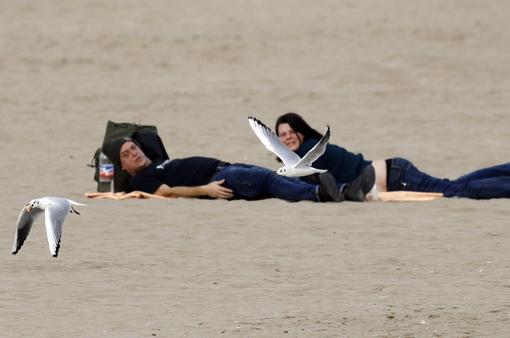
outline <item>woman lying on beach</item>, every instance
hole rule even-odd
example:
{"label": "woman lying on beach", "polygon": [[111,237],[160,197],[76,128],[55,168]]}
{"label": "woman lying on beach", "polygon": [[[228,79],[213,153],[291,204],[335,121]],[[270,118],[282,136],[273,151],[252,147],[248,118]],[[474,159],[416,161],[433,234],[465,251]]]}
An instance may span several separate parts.
{"label": "woman lying on beach", "polygon": [[[325,153],[312,165],[316,168],[327,169],[335,178],[337,183],[350,182],[360,174],[364,168],[372,164],[375,169],[377,191],[407,191],[443,193],[445,197],[460,197],[476,199],[510,198],[510,163],[503,164],[482,169],[470,173],[453,180],[436,178],[420,171],[408,160],[398,157],[382,160],[369,161],[364,159],[363,154],[355,154],[337,145],[328,144]],[[275,129],[276,133],[283,144],[300,156],[306,154],[320,139],[322,135],[310,126],[301,116],[295,113],[288,113],[281,116],[277,119]]]}

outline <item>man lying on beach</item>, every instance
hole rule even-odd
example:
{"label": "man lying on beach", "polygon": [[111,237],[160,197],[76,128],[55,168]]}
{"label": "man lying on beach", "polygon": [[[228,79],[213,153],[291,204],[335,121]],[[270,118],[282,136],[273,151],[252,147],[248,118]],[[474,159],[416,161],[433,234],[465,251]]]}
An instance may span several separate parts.
{"label": "man lying on beach", "polygon": [[374,170],[371,166],[360,174],[358,178],[340,190],[337,186],[334,177],[328,173],[320,174],[317,178],[318,184],[309,183],[298,179],[281,176],[268,169],[252,165],[237,163],[232,164],[208,157],[191,157],[160,162],[152,162],[145,154],[136,141],[130,138],[121,138],[105,144],[102,150],[118,168],[124,170],[131,175],[130,185],[132,189],[166,197],[173,197],[257,200],[269,198],[277,198],[292,202],[305,200],[317,202],[340,202],[347,200],[362,201],[366,189],[373,186],[375,178]]}

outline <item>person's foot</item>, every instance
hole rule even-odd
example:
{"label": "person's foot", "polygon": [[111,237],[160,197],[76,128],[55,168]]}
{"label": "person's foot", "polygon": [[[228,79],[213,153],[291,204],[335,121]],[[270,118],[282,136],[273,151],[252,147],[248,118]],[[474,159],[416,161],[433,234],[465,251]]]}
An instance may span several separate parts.
{"label": "person's foot", "polygon": [[367,166],[355,180],[347,184],[343,191],[346,200],[359,202],[363,202],[365,199],[365,195],[370,192],[375,183],[375,170],[373,165]]}
{"label": "person's foot", "polygon": [[320,201],[323,202],[331,201],[336,202],[341,202],[345,200],[345,195],[337,188],[336,181],[333,175],[328,172],[324,172],[316,176],[319,182],[319,188],[318,193]]}

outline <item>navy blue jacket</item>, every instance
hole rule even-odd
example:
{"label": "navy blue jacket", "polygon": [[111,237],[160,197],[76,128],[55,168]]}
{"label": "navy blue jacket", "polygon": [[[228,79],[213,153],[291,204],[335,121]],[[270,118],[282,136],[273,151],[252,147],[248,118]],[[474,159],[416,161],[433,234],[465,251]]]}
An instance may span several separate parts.
{"label": "navy blue jacket", "polygon": [[[314,162],[312,166],[319,169],[327,169],[335,178],[338,183],[347,183],[353,181],[361,172],[365,167],[371,164],[371,162],[364,159],[362,154],[355,154],[346,150],[347,149],[331,144],[327,144],[325,153]],[[307,139],[296,152],[301,158],[319,141],[315,139]]]}

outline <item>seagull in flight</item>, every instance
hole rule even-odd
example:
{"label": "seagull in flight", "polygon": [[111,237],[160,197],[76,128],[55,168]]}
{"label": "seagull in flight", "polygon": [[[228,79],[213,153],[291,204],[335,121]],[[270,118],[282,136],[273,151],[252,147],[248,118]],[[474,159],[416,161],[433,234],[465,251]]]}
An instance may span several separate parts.
{"label": "seagull in flight", "polygon": [[325,173],[327,170],[318,169],[311,166],[313,162],[317,160],[325,151],[330,137],[330,127],[328,126],[326,132],[319,142],[308,152],[301,158],[281,142],[276,134],[268,127],[255,117],[251,116],[248,118],[251,128],[266,148],[280,158],[285,165],[277,170],[277,174],[290,177],[297,177],[306,176],[317,173]]}
{"label": "seagull in flight", "polygon": [[12,255],[17,254],[27,237],[35,220],[44,212],[45,218],[45,224],[49,247],[50,252],[53,257],[57,257],[59,251],[62,232],[62,227],[65,219],[69,213],[80,214],[72,207],[75,205],[86,205],[65,198],[51,197],[42,197],[44,198],[34,199],[24,206],[19,216],[12,249]]}

